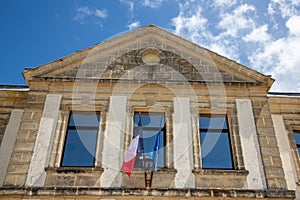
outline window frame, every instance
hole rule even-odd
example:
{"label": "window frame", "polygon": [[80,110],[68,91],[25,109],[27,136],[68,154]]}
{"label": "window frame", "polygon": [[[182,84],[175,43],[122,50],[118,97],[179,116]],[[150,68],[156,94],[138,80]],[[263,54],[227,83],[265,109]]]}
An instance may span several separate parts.
{"label": "window frame", "polygon": [[[199,145],[199,149],[200,169],[204,170],[229,171],[236,170],[236,163],[235,156],[236,154],[234,146],[235,143],[233,139],[231,126],[230,119],[230,115],[229,113],[225,111],[217,112],[202,112],[200,111],[197,116],[197,124],[198,128],[197,133],[198,131]],[[227,134],[229,148],[231,168],[205,168],[203,166],[202,148],[201,141],[201,132],[202,130],[207,130],[204,132],[208,133],[208,131],[212,132],[216,131],[216,132],[221,130],[221,133],[224,133],[223,132]],[[204,128],[202,129],[200,126],[200,117],[204,117],[206,116],[211,116],[209,117],[220,116],[224,116],[224,117],[226,121],[227,129],[221,128],[223,129],[212,129]]]}
{"label": "window frame", "polygon": [[[151,116],[151,112],[152,113],[162,114],[164,118],[164,126],[161,130],[163,133],[163,138],[164,136],[163,143],[163,148],[164,166],[157,166],[157,170],[167,168],[168,165],[167,160],[167,147],[166,149],[167,143],[167,132],[166,134],[167,129],[167,125],[166,120],[167,122],[166,116],[166,112],[160,110],[150,111],[147,109],[144,109],[140,110],[134,110],[132,120],[132,128],[130,141],[132,140],[135,129],[135,116],[141,114],[147,114]],[[158,130],[156,129],[160,127],[143,127],[142,125],[142,130],[146,129],[148,131],[155,130],[153,131]],[[133,170],[138,171],[144,168],[140,167],[134,167]]]}
{"label": "window frame", "polygon": [[299,145],[297,142],[295,138],[295,135],[298,134],[299,134],[300,137],[300,130],[296,129],[293,128],[292,130],[294,142],[296,146],[297,156],[298,154],[298,159],[300,159],[300,152],[299,154],[300,146],[300,142],[299,140]]}
{"label": "window frame", "polygon": [[[62,152],[60,158],[59,164],[59,168],[95,168],[96,166],[97,157],[99,146],[99,141],[101,122],[101,117],[102,119],[101,112],[98,110],[93,110],[87,109],[89,110],[81,109],[72,110],[74,109],[70,110],[69,111],[67,117],[68,115],[68,117],[63,136]],[[63,165],[64,157],[66,149],[67,138],[69,134],[69,130],[92,130],[96,130],[96,138],[94,152],[93,156],[93,160],[92,165],[85,166],[81,165],[73,166],[75,165]],[[97,126],[78,126],[80,127],[75,126],[70,126],[69,124],[71,119],[71,115],[75,113],[81,113],[85,114],[89,113],[94,114],[99,116],[99,121]]]}
{"label": "window frame", "polygon": [[289,124],[288,129],[288,138],[291,146],[291,150],[293,158],[295,169],[297,176],[298,182],[296,183],[300,184],[300,156],[298,150],[297,143],[294,136],[294,133],[297,132],[300,134],[300,128],[299,124]]}

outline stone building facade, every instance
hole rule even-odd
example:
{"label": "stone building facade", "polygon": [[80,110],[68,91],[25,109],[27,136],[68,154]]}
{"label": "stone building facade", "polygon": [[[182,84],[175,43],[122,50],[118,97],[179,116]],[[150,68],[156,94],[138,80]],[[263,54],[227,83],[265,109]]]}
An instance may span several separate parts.
{"label": "stone building facade", "polygon": [[[295,93],[269,93],[273,79],[152,25],[149,25],[33,69],[27,69],[23,74],[28,86],[1,86],[0,95],[0,198],[9,199],[257,199],[261,198],[274,199],[300,199],[298,182],[300,175],[298,132],[300,132],[300,95]],[[157,116],[161,116],[163,123],[160,122],[163,143],[159,153],[161,160],[153,177],[152,187],[145,188],[143,168],[135,168],[129,178],[121,169],[123,160],[136,128],[135,118],[141,115],[154,123]],[[82,135],[75,130],[84,130],[90,136]],[[154,128],[145,126],[145,134]],[[82,116],[87,117],[84,122]],[[81,116],[76,120],[75,116]]]}

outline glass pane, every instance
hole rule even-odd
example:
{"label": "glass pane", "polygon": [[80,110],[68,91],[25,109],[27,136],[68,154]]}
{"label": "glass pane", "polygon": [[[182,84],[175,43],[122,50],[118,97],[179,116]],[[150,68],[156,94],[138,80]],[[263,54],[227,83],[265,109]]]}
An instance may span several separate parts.
{"label": "glass pane", "polygon": [[134,126],[138,126],[138,124],[141,116],[142,127],[164,127],[164,114],[162,113],[142,113],[140,114],[135,114],[134,119]]}
{"label": "glass pane", "polygon": [[100,116],[99,112],[72,112],[70,116],[69,126],[86,126],[97,127],[99,126]]}
{"label": "glass pane", "polygon": [[[155,150],[155,141],[156,143],[157,132],[155,133],[149,133],[151,132],[144,133],[143,131],[143,136],[144,136],[142,141],[144,145],[144,155],[147,157],[152,157],[152,152],[156,151]],[[161,131],[160,134],[160,139],[159,148],[157,153],[158,153],[157,167],[164,167],[165,165],[165,154],[164,156],[165,139],[164,132]],[[136,160],[135,163],[135,168],[142,168],[143,166],[143,159],[142,154],[137,154]],[[146,135],[148,134],[152,135],[149,137]]]}
{"label": "glass pane", "polygon": [[202,162],[203,168],[220,169],[233,169],[232,160],[230,145],[228,134],[228,133],[211,132],[207,133],[205,132],[201,132],[200,135],[201,144]]}
{"label": "glass pane", "polygon": [[[136,113],[134,117],[134,126],[137,127],[140,120],[141,118],[142,126],[142,137],[143,139],[139,142],[143,142],[144,148],[144,155],[147,157],[152,157],[153,151],[154,150],[156,141],[157,135],[160,131],[160,141],[158,153],[157,167],[164,167],[165,165],[165,151],[164,153],[165,140],[164,125],[165,127],[164,120],[164,113]],[[143,166],[143,158],[142,154],[137,154],[137,155],[135,163],[135,168],[142,168]]]}
{"label": "glass pane", "polygon": [[97,130],[69,130],[67,134],[62,164],[62,166],[94,166],[94,157],[96,145],[97,137]]}
{"label": "glass pane", "polygon": [[226,115],[209,115],[205,116],[206,115],[199,117],[199,123],[200,129],[227,129],[227,124]]}
{"label": "glass pane", "polygon": [[[158,133],[156,132],[143,132],[144,151],[146,153],[152,152],[153,150],[154,145],[155,147],[156,138]],[[164,132],[161,131],[160,134],[160,140],[159,149],[163,148],[165,146],[164,143]],[[150,135],[152,136],[148,136],[148,134]]]}
{"label": "glass pane", "polygon": [[296,144],[300,144],[300,133],[295,131],[294,132],[294,137]]}
{"label": "glass pane", "polygon": [[300,155],[300,148],[297,148],[298,152],[299,157]]}

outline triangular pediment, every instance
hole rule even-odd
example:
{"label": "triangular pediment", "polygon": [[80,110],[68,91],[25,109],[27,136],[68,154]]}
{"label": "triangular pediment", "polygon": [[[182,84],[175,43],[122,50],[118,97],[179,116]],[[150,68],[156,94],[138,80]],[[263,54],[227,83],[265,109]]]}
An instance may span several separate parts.
{"label": "triangular pediment", "polygon": [[97,81],[101,80],[116,81],[163,82],[180,82],[185,81],[199,83],[215,83],[220,82],[232,84],[246,84],[271,86],[273,79],[208,50],[153,25],[149,25],[138,29],[78,52],[37,68],[25,71],[24,76],[27,82],[34,80],[48,80],[57,79],[65,81],[72,81],[76,80],[85,81]]}

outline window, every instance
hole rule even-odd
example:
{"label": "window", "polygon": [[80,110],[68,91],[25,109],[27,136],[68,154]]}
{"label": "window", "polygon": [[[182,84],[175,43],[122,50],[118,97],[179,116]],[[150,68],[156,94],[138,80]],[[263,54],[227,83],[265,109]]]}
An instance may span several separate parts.
{"label": "window", "polygon": [[199,117],[200,137],[201,148],[202,158],[202,169],[232,169],[233,167],[231,148],[228,125],[226,115],[216,114],[210,115],[202,115]]}
{"label": "window", "polygon": [[300,131],[294,131],[294,137],[298,152],[298,156],[300,156]]}
{"label": "window", "polygon": [[165,167],[165,140],[166,142],[165,135],[165,120],[164,113],[156,112],[150,112],[152,113],[146,112],[143,112],[139,113],[135,113],[134,118],[134,129],[136,129],[139,125],[140,120],[141,122],[140,126],[142,126],[141,131],[142,129],[142,135],[139,142],[139,145],[143,144],[144,153],[140,152],[139,151],[139,147],[137,154],[134,167],[137,168],[142,168],[143,166],[143,153],[145,157],[149,157],[151,158],[154,152],[154,148],[156,144],[157,138],[158,136],[159,138],[158,150],[157,167],[160,168]]}
{"label": "window", "polygon": [[92,112],[72,111],[70,114],[65,142],[63,156],[61,166],[68,166],[89,167],[94,166],[95,157],[95,153],[98,129],[100,118],[100,112]]}

